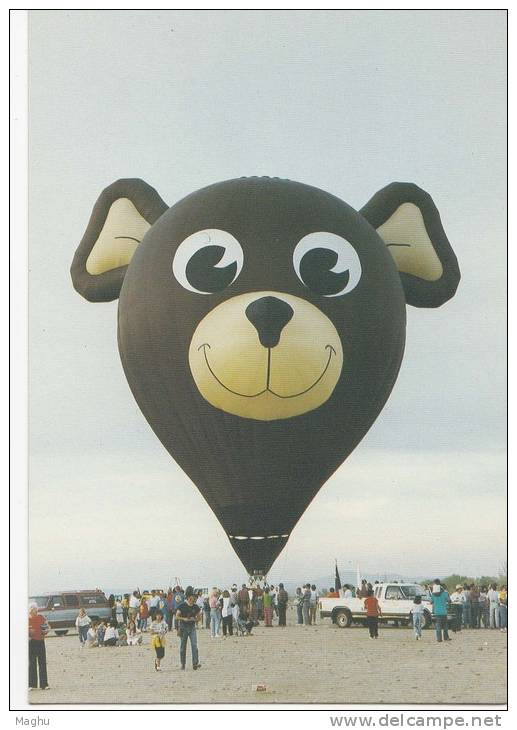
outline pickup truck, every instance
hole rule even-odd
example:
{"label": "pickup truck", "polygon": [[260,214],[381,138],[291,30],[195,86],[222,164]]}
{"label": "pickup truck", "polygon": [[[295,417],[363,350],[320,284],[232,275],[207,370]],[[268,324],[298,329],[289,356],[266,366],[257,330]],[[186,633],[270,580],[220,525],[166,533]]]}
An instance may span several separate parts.
{"label": "pickup truck", "polygon": [[[432,603],[422,587],[415,583],[379,583],[374,585],[374,594],[378,599],[381,611],[380,622],[392,621],[406,625],[412,626],[412,614],[413,602],[416,595],[421,595],[424,608],[422,628],[429,628],[432,620]],[[321,618],[330,618],[339,628],[346,628],[355,623],[364,623],[366,619],[366,613],[364,607],[364,598],[330,598],[320,597],[319,602],[319,612]]]}

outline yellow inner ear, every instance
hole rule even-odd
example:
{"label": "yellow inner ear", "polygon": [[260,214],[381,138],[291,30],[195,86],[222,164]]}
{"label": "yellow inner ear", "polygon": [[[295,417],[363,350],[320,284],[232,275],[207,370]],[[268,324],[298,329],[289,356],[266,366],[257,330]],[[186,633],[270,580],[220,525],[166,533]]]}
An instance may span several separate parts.
{"label": "yellow inner ear", "polygon": [[131,201],[126,198],[120,198],[111,205],[106,220],[98,238],[93,247],[86,262],[86,269],[89,274],[96,275],[127,265],[130,261],[140,241],[151,226],[139,212]]}
{"label": "yellow inner ear", "polygon": [[407,273],[429,281],[436,281],[443,275],[443,268],[427,232],[421,211],[414,203],[403,203],[377,231],[388,247],[400,272]]}

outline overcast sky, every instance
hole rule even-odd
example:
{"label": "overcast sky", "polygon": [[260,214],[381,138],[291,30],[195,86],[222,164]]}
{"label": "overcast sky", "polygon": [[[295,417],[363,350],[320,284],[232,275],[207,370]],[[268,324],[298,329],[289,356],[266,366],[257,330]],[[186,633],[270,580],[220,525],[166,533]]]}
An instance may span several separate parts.
{"label": "overcast sky", "polygon": [[[409,576],[496,573],[505,557],[506,199],[505,15],[504,11],[32,11],[30,12],[30,590],[167,584],[172,576],[206,586],[245,578],[244,570],[203,498],[157,440],[134,401],[122,371],[116,344],[116,303],[90,305],[72,289],[69,266],[100,190],[119,177],[142,177],[170,204],[209,183],[245,175],[273,175],[322,187],[359,209],[379,188],[394,180],[415,182],[432,194],[463,273],[456,297],[436,311],[408,308],[407,346],[402,368],[389,402],[360,446],[324,487],[307,510],[271,572],[272,580],[332,576],[334,556],[347,569],[359,563],[365,573],[394,572]],[[149,497],[168,505],[157,519]]]}

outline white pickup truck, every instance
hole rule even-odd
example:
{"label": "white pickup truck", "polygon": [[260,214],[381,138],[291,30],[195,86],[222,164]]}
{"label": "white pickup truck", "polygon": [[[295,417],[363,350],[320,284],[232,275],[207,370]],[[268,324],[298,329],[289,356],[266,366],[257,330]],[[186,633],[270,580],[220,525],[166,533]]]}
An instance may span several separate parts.
{"label": "white pickup truck", "polygon": [[[424,608],[422,627],[427,628],[431,625],[432,617],[432,603],[422,587],[415,583],[399,583],[378,583],[374,585],[374,594],[377,598],[381,609],[381,615],[378,621],[385,622],[392,621],[406,625],[412,625],[412,615],[413,602],[416,595],[421,595]],[[364,598],[342,598],[320,597],[319,602],[320,618],[330,618],[339,628],[346,628],[355,623],[364,623],[366,619],[366,612],[364,608]]]}

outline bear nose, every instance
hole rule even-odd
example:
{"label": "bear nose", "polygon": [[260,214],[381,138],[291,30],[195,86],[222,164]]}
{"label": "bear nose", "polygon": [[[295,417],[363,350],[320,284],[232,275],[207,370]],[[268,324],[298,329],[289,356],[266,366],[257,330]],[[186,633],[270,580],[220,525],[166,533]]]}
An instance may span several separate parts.
{"label": "bear nose", "polygon": [[265,348],[273,348],[278,344],[282,330],[292,318],[294,311],[288,303],[282,300],[272,296],[265,296],[250,303],[246,308],[245,313],[250,322],[253,324],[257,331],[260,342]]}

